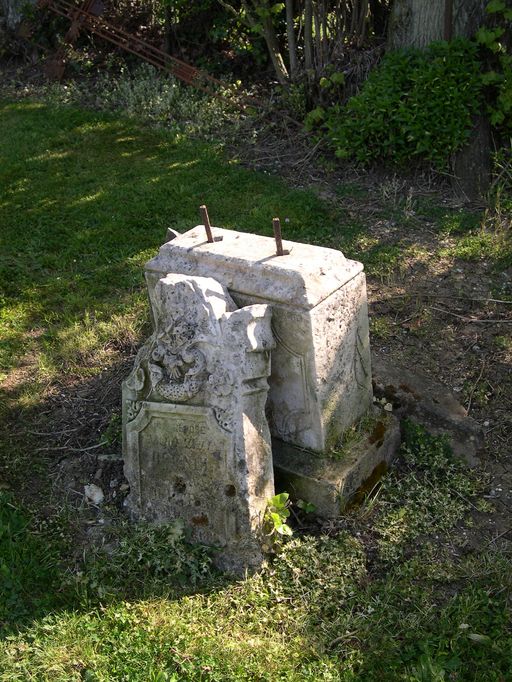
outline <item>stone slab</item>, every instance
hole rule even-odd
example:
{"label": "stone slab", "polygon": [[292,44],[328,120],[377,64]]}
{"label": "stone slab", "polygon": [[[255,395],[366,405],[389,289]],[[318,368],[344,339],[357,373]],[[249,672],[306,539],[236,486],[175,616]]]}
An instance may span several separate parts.
{"label": "stone slab", "polygon": [[412,417],[434,435],[447,434],[454,453],[465,460],[471,466],[476,466],[480,463],[479,454],[484,446],[482,429],[468,414],[466,409],[460,404],[454,394],[439,382],[416,369],[413,370],[400,364],[374,354],[372,359],[374,391],[377,397],[387,399],[393,406],[394,412],[399,418]]}
{"label": "stone slab", "polygon": [[126,425],[127,448],[135,455],[128,460],[125,473],[129,481],[133,481],[131,490],[132,504],[141,510],[146,520],[161,521],[175,518],[178,506],[179,515],[194,532],[196,541],[221,546],[226,544],[230,535],[234,535],[236,523],[236,508],[231,504],[236,481],[229,477],[229,471],[234,470],[234,445],[232,437],[222,429],[215,418],[212,408],[154,402],[144,402],[137,417]]}
{"label": "stone slab", "polygon": [[270,351],[273,346],[270,307],[259,304],[237,309],[226,289],[214,279],[171,274],[157,281],[151,300],[155,332],[139,351],[131,374],[123,384],[123,449],[125,475],[131,487],[125,504],[135,518],[161,524],[181,517],[191,531],[192,540],[218,547],[217,562],[223,568],[237,573],[260,566],[262,559],[260,529],[267,501],[274,493],[271,444],[265,413],[270,369]]}
{"label": "stone slab", "polygon": [[275,242],[271,238],[212,227],[215,242],[205,242],[203,226],[199,226],[165,243],[157,256],[146,264],[146,277],[151,300],[158,279],[169,272],[213,277],[227,288],[238,306],[260,303],[272,304],[272,327],[277,346],[272,354],[268,415],[272,435],[286,442],[318,452],[324,452],[333,446],[343,431],[354,424],[370,407],[372,400],[371,371],[365,277],[362,264],[345,258],[341,252],[316,246],[285,241],[284,246],[290,253],[279,257],[275,255]]}
{"label": "stone slab", "polygon": [[351,503],[358,501],[358,497],[369,491],[387,469],[397,452],[401,441],[399,421],[392,415],[383,414],[375,423],[371,432],[363,441],[347,448],[342,459],[318,456],[277,440],[273,440],[274,465],[277,490],[287,490],[294,499],[302,499],[315,505],[317,514],[325,518],[337,518]]}
{"label": "stone slab", "polygon": [[[276,256],[275,239],[259,235],[212,227],[214,243],[207,243],[203,226],[197,226],[186,232],[174,237],[160,248],[158,255],[146,264],[146,271],[160,273],[173,272],[196,275],[200,269],[202,276],[215,278],[231,291],[254,298],[261,297],[268,301],[290,304],[309,311],[363,270],[363,264],[348,259],[338,250],[283,240],[284,249],[290,252],[284,256]],[[174,269],[168,271],[170,264]]]}

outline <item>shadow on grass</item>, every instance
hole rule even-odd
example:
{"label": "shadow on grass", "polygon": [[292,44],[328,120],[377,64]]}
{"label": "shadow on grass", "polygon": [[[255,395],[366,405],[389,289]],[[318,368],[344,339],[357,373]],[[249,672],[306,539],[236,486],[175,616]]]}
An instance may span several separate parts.
{"label": "shadow on grass", "polygon": [[[97,376],[53,384],[55,389],[29,406],[19,405],[19,397],[29,389],[31,381],[28,376],[5,394],[2,412],[2,437],[0,447],[0,636],[26,628],[49,613],[89,609],[127,599],[135,601],[159,597],[176,598],[230,584],[229,576],[221,576],[211,565],[211,551],[189,544],[178,527],[163,532],[129,523],[122,506],[126,493],[121,452],[120,413],[121,381],[127,376],[132,360],[122,358]],[[99,507],[84,498],[84,486],[91,483],[100,486],[106,497]],[[145,559],[141,558],[141,547],[147,547]],[[121,555],[120,563],[114,563],[112,557]]]}

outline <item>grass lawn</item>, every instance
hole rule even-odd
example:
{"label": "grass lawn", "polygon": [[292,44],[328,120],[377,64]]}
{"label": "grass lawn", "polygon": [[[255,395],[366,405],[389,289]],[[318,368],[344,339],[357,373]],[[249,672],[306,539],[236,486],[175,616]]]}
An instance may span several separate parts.
{"label": "grass lawn", "polygon": [[[116,117],[41,103],[0,101],[0,679],[61,681],[310,680],[443,682],[447,680],[501,682],[512,679],[511,586],[510,553],[487,540],[469,543],[481,518],[493,512],[484,494],[486,479],[454,458],[442,438],[433,438],[411,423],[397,466],[384,479],[377,495],[322,532],[299,532],[259,574],[236,581],[213,570],[209,552],[189,544],[178,525],[155,529],[129,526],[115,503],[100,513],[88,509],[59,479],[62,462],[89,462],[99,453],[119,452],[119,386],[137,346],[149,330],[142,266],[163,241],[167,227],[185,230],[199,222],[198,206],[206,202],[213,224],[271,235],[273,216],[281,216],[286,238],[337,247],[365,261],[368,274],[384,279],[410,246],[394,247],[375,239],[358,213],[320,199],[315,192],[292,190],[274,177],[252,172],[224,159],[221,148],[146,128]],[[435,231],[448,235],[444,249],[460,257],[483,256],[507,268],[512,260],[500,241],[475,228],[475,215],[425,203],[421,208]],[[407,207],[398,206],[401,218],[407,220]]]}

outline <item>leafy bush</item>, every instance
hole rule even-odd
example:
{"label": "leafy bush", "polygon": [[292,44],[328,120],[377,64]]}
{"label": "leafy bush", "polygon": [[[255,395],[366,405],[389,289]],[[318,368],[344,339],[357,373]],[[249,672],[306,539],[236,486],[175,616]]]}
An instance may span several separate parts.
{"label": "leafy bush", "polygon": [[425,50],[407,49],[389,53],[370,75],[359,94],[351,98],[345,107],[337,105],[325,111],[315,109],[308,118],[309,125],[320,122],[338,157],[355,159],[364,163],[379,159],[402,163],[415,158],[429,161],[441,170],[447,166],[450,154],[462,146],[467,139],[472,126],[472,116],[479,111],[482,99],[482,85],[476,44],[458,38],[450,43],[443,42],[433,43]]}
{"label": "leafy bush", "polygon": [[487,4],[486,11],[490,18],[486,25],[481,27],[476,35],[476,40],[482,47],[487,48],[486,62],[487,70],[482,76],[483,83],[488,88],[488,111],[491,123],[507,135],[512,133],[512,4],[503,0],[492,0]]}

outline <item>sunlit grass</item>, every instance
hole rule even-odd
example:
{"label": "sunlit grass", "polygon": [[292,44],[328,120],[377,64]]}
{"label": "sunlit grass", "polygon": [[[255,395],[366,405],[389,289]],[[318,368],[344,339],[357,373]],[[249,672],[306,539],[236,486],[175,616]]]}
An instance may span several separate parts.
{"label": "sunlit grass", "polygon": [[[0,211],[2,248],[0,267],[3,301],[0,333],[11,342],[1,357],[3,372],[9,369],[26,340],[26,334],[36,327],[43,330],[39,352],[47,356],[44,366],[79,368],[95,349],[100,349],[107,337],[121,332],[119,323],[133,307],[133,295],[138,296],[144,285],[141,267],[163,241],[167,226],[186,231],[199,221],[198,206],[207,202],[213,221],[224,226],[270,233],[272,217],[277,213],[289,217],[289,237],[323,239],[323,226],[333,221],[329,212],[312,193],[294,192],[274,180],[225,163],[215,147],[174,138],[157,131],[145,131],[132,123],[62,108],[5,103],[1,106],[2,136],[0,143],[2,201]],[[100,325],[86,321],[91,313]]]}

